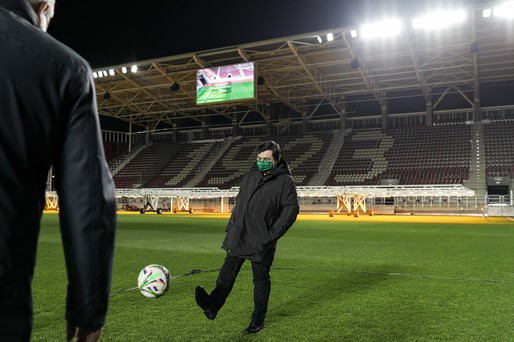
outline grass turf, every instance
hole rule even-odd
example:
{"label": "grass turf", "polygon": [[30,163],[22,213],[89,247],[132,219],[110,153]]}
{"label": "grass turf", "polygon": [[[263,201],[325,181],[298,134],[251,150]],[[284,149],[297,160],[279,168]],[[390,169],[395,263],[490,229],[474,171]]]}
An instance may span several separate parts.
{"label": "grass turf", "polygon": [[[228,215],[119,215],[110,309],[102,341],[367,341],[505,341],[513,339],[514,323],[514,281],[512,249],[514,242],[514,223],[505,218],[433,217],[389,217],[385,216],[361,217],[301,215],[289,232],[279,243],[277,255],[272,270],[272,290],[265,329],[254,336],[245,336],[241,333],[249,321],[253,307],[251,266],[245,262],[231,295],[215,321],[208,321],[194,302],[194,287],[201,284],[211,291],[218,272],[199,273],[173,279],[169,293],[159,299],[146,299],[136,290],[128,290],[136,286],[138,272],[148,263],[164,264],[174,276],[185,274],[194,269],[214,270],[221,266],[225,255],[220,248]],[[32,341],[55,341],[64,339],[64,312],[66,277],[57,214],[45,214],[43,218],[33,290],[35,315]]]}

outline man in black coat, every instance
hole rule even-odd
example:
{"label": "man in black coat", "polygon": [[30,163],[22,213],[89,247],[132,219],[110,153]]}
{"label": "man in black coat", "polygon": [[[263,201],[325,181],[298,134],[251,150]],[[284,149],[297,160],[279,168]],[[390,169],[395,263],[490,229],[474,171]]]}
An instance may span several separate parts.
{"label": "man in black coat", "polygon": [[227,233],[222,246],[227,252],[225,262],[221,269],[214,290],[209,295],[201,285],[196,288],[196,301],[209,319],[213,320],[225,302],[232,289],[238,273],[245,260],[250,260],[252,265],[254,288],[254,309],[250,323],[244,333],[255,333],[263,329],[271,285],[269,272],[274,258],[278,239],[283,236],[295,221],[299,211],[296,188],[287,163],[282,159],[279,145],[271,140],[259,145],[256,150],[257,156],[256,163],[244,177],[238,194],[236,198],[236,203],[226,229]]}
{"label": "man in black coat", "polygon": [[42,212],[45,206],[45,191],[47,175],[51,164],[55,170],[60,211],[60,224],[68,277],[67,299],[66,304],[67,340],[76,335],[78,341],[94,341],[99,338],[107,313],[111,280],[116,216],[114,185],[106,163],[101,139],[94,86],[91,69],[85,61],[70,49],[58,42],[45,32],[53,15],[55,0],[0,0],[0,341],[30,341],[33,311],[31,289],[36,257],[36,250]]}

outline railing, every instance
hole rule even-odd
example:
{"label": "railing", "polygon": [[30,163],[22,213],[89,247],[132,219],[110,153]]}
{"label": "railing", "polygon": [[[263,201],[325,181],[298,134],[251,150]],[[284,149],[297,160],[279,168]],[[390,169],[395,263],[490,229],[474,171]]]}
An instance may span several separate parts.
{"label": "railing", "polygon": [[497,205],[510,206],[514,205],[513,201],[513,197],[509,195],[491,195],[487,196],[487,201],[488,205]]}

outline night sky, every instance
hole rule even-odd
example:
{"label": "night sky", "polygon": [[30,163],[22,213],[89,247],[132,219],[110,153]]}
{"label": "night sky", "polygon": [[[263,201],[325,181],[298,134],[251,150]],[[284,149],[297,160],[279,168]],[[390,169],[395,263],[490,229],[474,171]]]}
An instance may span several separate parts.
{"label": "night sky", "polygon": [[[49,33],[79,53],[95,68],[223,47],[341,27],[358,25],[364,22],[396,15],[402,17],[407,17],[423,9],[429,3],[432,8],[437,1],[419,0],[270,0],[190,0],[146,1],[92,0],[88,1],[66,0],[57,0],[56,13],[50,25]],[[470,0],[456,0],[455,3],[473,3],[478,1]],[[443,1],[447,6],[451,1]]]}

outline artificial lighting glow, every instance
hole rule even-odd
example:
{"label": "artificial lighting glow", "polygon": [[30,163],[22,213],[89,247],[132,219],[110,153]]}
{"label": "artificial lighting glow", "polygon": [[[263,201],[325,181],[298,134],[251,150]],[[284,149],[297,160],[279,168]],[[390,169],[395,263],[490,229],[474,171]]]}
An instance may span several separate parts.
{"label": "artificial lighting glow", "polygon": [[93,76],[95,79],[99,77],[98,76],[97,72],[93,72]]}
{"label": "artificial lighting glow", "polygon": [[127,68],[126,67],[122,67],[122,73],[125,74],[127,73]]}
{"label": "artificial lighting glow", "polygon": [[496,6],[494,9],[494,15],[495,17],[514,18],[514,1],[510,1],[500,5]]}
{"label": "artificial lighting glow", "polygon": [[334,40],[334,38],[333,33],[328,33],[327,36],[327,41],[329,41],[329,42]]}
{"label": "artificial lighting glow", "polygon": [[112,76],[116,75],[115,74],[115,73],[114,69],[110,69],[109,71],[109,75]]}
{"label": "artificial lighting glow", "polygon": [[322,39],[319,35],[316,37],[319,43],[322,43]]}
{"label": "artificial lighting glow", "polygon": [[484,9],[483,12],[483,17],[485,18],[489,18],[491,15],[492,10],[490,9]]}
{"label": "artificial lighting glow", "polygon": [[108,75],[107,71],[103,70],[102,73],[103,71],[103,76],[107,77]]}
{"label": "artificial lighting glow", "polygon": [[131,72],[134,73],[138,71],[138,66],[137,65],[133,65],[131,68]]}
{"label": "artificial lighting glow", "polygon": [[396,36],[400,34],[402,30],[402,24],[400,20],[394,19],[390,19],[392,20],[387,20],[379,22],[372,24],[368,24],[363,26],[360,31],[362,37],[366,39],[379,38],[385,38],[392,37]]}
{"label": "artificial lighting glow", "polygon": [[357,32],[358,31],[354,29],[350,31],[351,36],[352,38],[356,38],[358,36]]}
{"label": "artificial lighting glow", "polygon": [[98,77],[101,78],[103,77],[103,75],[102,71],[99,71],[98,73]]}
{"label": "artificial lighting glow", "polygon": [[464,22],[466,18],[466,14],[464,10],[455,10],[451,11],[438,11],[426,14],[426,15],[413,19],[412,25],[414,29],[436,30],[440,29],[460,23]]}

